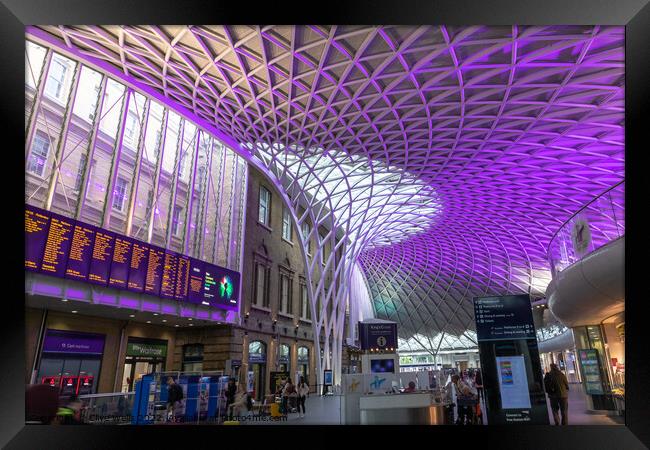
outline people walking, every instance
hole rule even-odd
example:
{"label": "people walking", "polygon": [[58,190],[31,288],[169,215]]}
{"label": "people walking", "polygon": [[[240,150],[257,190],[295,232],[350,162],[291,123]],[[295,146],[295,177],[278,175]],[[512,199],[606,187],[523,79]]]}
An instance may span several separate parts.
{"label": "people walking", "polygon": [[176,411],[179,406],[181,401],[183,398],[183,392],[181,387],[176,383],[174,379],[170,376],[167,380],[168,389],[167,408],[167,412],[168,418],[175,422],[176,418]]}
{"label": "people walking", "polygon": [[475,372],[474,383],[478,395],[480,399],[484,401],[484,391],[482,377],[481,370],[477,368]]}
{"label": "people walking", "polygon": [[456,402],[458,406],[457,415],[457,424],[464,425],[473,423],[473,416],[474,412],[473,409],[477,400],[477,395],[474,388],[461,379],[459,375],[454,374],[451,378],[451,380],[456,390]]}
{"label": "people walking", "polygon": [[287,380],[282,391],[282,404],[283,412],[285,415],[289,413],[289,399],[292,394],[296,395],[295,394],[295,387],[292,383],[290,378],[287,378]]}
{"label": "people walking", "polygon": [[568,396],[569,386],[567,378],[560,370],[556,364],[552,363],[550,365],[551,370],[544,376],[544,385],[549,398],[551,408],[555,425],[568,425]]}
{"label": "people walking", "polygon": [[[301,376],[297,388],[298,399],[297,410],[298,408],[299,417],[305,417],[305,404],[306,398],[309,393],[309,388],[308,384],[304,381],[304,377]],[[302,413],[301,411],[302,408]]]}

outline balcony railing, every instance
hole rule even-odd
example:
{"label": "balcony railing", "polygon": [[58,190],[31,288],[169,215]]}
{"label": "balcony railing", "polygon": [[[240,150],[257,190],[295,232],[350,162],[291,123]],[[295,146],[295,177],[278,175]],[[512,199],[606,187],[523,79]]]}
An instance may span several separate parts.
{"label": "balcony railing", "polygon": [[625,235],[625,181],[623,180],[605,191],[574,214],[560,227],[551,240],[548,250],[548,258],[553,276],[603,246]]}

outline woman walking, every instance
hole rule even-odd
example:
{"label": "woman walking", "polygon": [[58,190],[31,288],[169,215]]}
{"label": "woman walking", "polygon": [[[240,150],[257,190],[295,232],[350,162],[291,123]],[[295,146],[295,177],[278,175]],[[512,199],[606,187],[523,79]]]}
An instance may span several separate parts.
{"label": "woman walking", "polygon": [[[305,383],[304,379],[301,375],[297,390],[298,398],[298,409],[299,417],[305,417],[305,403],[306,397],[309,392],[309,386]],[[302,407],[302,413],[300,412]]]}

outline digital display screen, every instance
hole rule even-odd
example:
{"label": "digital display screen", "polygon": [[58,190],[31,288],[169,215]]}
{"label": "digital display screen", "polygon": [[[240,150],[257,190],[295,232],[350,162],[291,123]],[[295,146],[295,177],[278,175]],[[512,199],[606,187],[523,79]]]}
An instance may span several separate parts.
{"label": "digital display screen", "polygon": [[394,373],[394,359],[373,359],[370,361],[371,367],[371,373]]}
{"label": "digital display screen", "polygon": [[189,275],[190,261],[189,257],[183,256],[179,256],[178,261],[176,278],[175,293],[175,298],[179,300],[187,299],[188,295],[188,287]]}
{"label": "digital display screen", "polygon": [[115,240],[109,280],[109,287],[126,288],[131,260],[131,256],[133,243],[130,239],[118,236],[117,236]]}
{"label": "digital display screen", "polygon": [[47,239],[49,229],[50,217],[47,212],[35,207],[27,206],[25,212],[25,269],[32,271],[39,271],[41,266],[41,261],[45,244]]}
{"label": "digital display screen", "polygon": [[149,251],[146,278],[144,292],[154,296],[159,296],[162,276],[164,255],[165,253],[163,249],[154,246],[150,246]]}
{"label": "digital display screen", "polygon": [[178,265],[178,255],[167,250],[164,255],[164,259],[160,292],[160,296],[166,298],[175,298],[175,293],[176,277]]}
{"label": "digital display screen", "polygon": [[86,281],[88,277],[96,231],[95,227],[90,226],[79,223],[75,223],[71,246],[69,254],[65,276],[67,278]]}
{"label": "digital display screen", "polygon": [[61,277],[161,297],[226,309],[238,308],[240,277],[239,273],[124,236],[38,208],[25,205],[25,269]]}
{"label": "digital display screen", "polygon": [[73,221],[57,214],[50,213],[51,216],[49,229],[42,259],[41,272],[63,277],[67,263],[73,232]]}
{"label": "digital display screen", "polygon": [[203,300],[204,267],[204,263],[202,261],[190,258],[189,285],[188,300],[192,303],[201,304]]}
{"label": "digital display screen", "polygon": [[149,250],[148,246],[140,242],[134,241],[133,244],[129,269],[128,285],[128,289],[135,292],[143,292],[147,277],[147,266]]}
{"label": "digital display screen", "polygon": [[98,230],[95,234],[95,238],[88,277],[88,281],[95,284],[103,285],[107,285],[109,277],[115,237],[113,233],[103,230]]}

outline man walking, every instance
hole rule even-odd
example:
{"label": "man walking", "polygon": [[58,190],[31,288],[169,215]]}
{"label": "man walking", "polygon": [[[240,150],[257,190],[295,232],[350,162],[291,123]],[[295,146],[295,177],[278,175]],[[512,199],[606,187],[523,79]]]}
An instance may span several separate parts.
{"label": "man walking", "polygon": [[179,406],[181,401],[183,398],[183,391],[181,387],[176,383],[174,379],[170,376],[167,380],[168,390],[167,409],[168,415],[168,419],[171,419],[172,421],[176,421],[176,411]]}
{"label": "man walking", "polygon": [[[550,364],[551,370],[544,376],[544,385],[548,395],[554,419],[555,425],[568,425],[568,396],[569,386],[567,378],[560,370],[555,363]],[[561,423],[560,420],[560,414],[561,412]]]}

